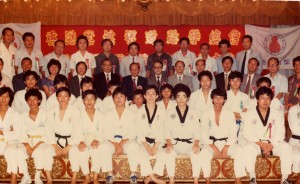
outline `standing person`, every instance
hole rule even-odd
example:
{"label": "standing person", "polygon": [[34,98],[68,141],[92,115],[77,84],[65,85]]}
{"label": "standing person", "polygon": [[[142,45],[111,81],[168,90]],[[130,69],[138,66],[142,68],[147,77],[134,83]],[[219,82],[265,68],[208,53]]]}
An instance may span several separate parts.
{"label": "standing person", "polygon": [[157,105],[162,107],[167,111],[171,109],[176,107],[177,105],[176,100],[175,102],[172,98],[173,91],[173,87],[169,84],[165,84],[161,86],[160,91],[161,100],[157,102]]}
{"label": "standing person", "polygon": [[52,59],[48,62],[47,66],[48,72],[49,74],[47,78],[43,78],[42,81],[42,83],[43,89],[48,99],[56,90],[55,89],[54,83],[54,80],[57,74],[59,74],[59,73],[61,69],[61,64],[58,60]]}
{"label": "standing person", "polygon": [[250,184],[256,184],[255,166],[256,160],[257,155],[261,154],[263,156],[274,155],[279,156],[281,163],[281,174],[282,172],[281,183],[284,184],[289,184],[292,182],[288,181],[288,175],[291,174],[292,158],[292,147],[288,143],[284,141],[285,137],[285,131],[284,118],[283,114],[276,110],[270,107],[271,100],[273,99],[274,95],[271,89],[266,87],[260,87],[256,93],[257,105],[256,109],[251,110],[246,113],[244,125],[244,136],[248,142],[244,147],[244,152],[246,168],[249,173],[250,177]]}
{"label": "standing person", "polygon": [[3,73],[7,75],[11,80],[15,74],[14,68],[15,62],[15,56],[17,49],[14,45],[14,32],[11,28],[7,27],[2,30],[2,35],[1,37],[2,39],[0,43],[0,58],[2,58],[4,67],[3,69]]}
{"label": "standing person", "polygon": [[113,42],[109,39],[104,39],[101,41],[102,51],[104,51],[95,57],[96,62],[95,75],[99,74],[99,73],[103,72],[103,64],[102,62],[107,59],[109,59],[112,63],[112,73],[119,75],[120,68],[119,61],[118,57],[112,53],[111,54],[111,50],[113,47]]}
{"label": "standing person", "polygon": [[[194,61],[195,63],[197,59],[204,59],[205,61],[205,70],[209,71],[215,76],[217,73],[217,66],[216,61],[213,57],[209,56],[210,46],[208,43],[202,43],[200,46],[200,55],[201,53],[200,57],[199,57]],[[196,71],[195,67],[194,66],[194,71]]]}
{"label": "standing person", "polygon": [[45,163],[50,156],[51,159],[51,155],[48,150],[51,145],[46,144],[46,131],[45,127],[46,121],[46,116],[47,112],[39,107],[42,100],[42,94],[36,89],[29,89],[25,95],[25,99],[29,106],[30,110],[22,113],[21,116],[21,130],[20,141],[23,145],[19,147],[19,153],[18,157],[23,161],[19,163],[20,167],[20,170],[26,170],[28,173],[28,168],[27,163],[25,160],[31,157],[34,159],[34,164],[36,169],[34,178],[35,184],[43,184],[43,183],[40,177],[41,173],[43,169],[45,170],[48,183],[52,183],[51,172],[51,168],[47,168]]}
{"label": "standing person", "polygon": [[53,59],[57,60],[59,61],[61,65],[61,69],[59,72],[59,74],[66,75],[64,76],[68,77],[70,70],[70,61],[68,57],[64,54],[63,54],[65,47],[65,42],[62,40],[56,40],[54,44],[54,51],[44,56],[43,63],[43,76],[47,77],[49,76],[48,63]]}
{"label": "standing person", "polygon": [[236,71],[237,70],[237,66],[236,59],[235,59],[233,54],[228,52],[230,51],[229,50],[231,46],[230,42],[226,39],[222,39],[219,43],[219,45],[218,45],[221,52],[221,54],[216,60],[217,68],[217,72],[218,74],[224,72],[222,64],[222,60],[225,56],[229,56],[233,58],[233,62],[234,61],[231,69],[232,71]]}
{"label": "standing person", "polygon": [[72,77],[69,81],[69,88],[71,92],[76,98],[82,94],[82,92],[80,86],[81,81],[86,77],[87,67],[86,63],[82,61],[81,61],[76,64],[76,71],[77,75]]}
{"label": "standing person", "polygon": [[201,118],[202,138],[204,145],[203,149],[201,151],[200,155],[202,162],[202,169],[206,180],[206,184],[210,184],[211,164],[211,158],[234,158],[234,170],[237,184],[242,184],[240,178],[246,176],[243,154],[242,148],[237,145],[236,127],[234,114],[223,107],[227,97],[226,91],[219,89],[214,89],[211,94],[211,98],[213,102],[213,107],[205,112]]}
{"label": "standing person", "polygon": [[90,77],[93,77],[95,68],[96,68],[96,64],[94,55],[87,51],[89,44],[88,40],[86,36],[81,35],[77,37],[76,44],[78,51],[75,53],[71,55],[70,64],[70,69],[72,76],[76,76],[77,74],[77,72],[75,66],[77,66],[77,63],[82,62],[84,62],[86,65],[87,66],[86,75]]}
{"label": "standing person", "polygon": [[11,79],[5,74],[2,72],[4,67],[4,60],[3,62],[2,58],[0,58],[0,87],[8,87],[12,89],[13,91],[13,87]]}
{"label": "standing person", "polygon": [[261,56],[259,52],[255,52],[251,47],[252,47],[252,43],[253,39],[252,36],[248,35],[244,35],[242,39],[242,44],[244,48],[245,49],[241,51],[236,54],[237,66],[238,72],[239,70],[242,74],[243,75],[248,73],[247,68],[249,59],[251,58],[255,58],[260,62],[259,67],[256,73],[260,75],[263,69],[263,64]]}
{"label": "standing person", "polygon": [[163,75],[163,71],[162,69],[164,65],[163,64],[161,61],[157,60],[152,63],[153,66],[152,67],[154,71],[154,74],[149,76],[147,79],[148,83],[148,85],[155,85],[158,89],[159,91],[160,89],[160,88],[163,84],[167,83],[168,78],[167,75]]}
{"label": "standing person", "polygon": [[148,57],[147,61],[147,65],[146,69],[147,71],[146,75],[147,77],[154,76],[156,72],[155,71],[155,67],[154,65],[156,61],[160,61],[162,64],[162,74],[165,78],[166,77],[173,75],[172,58],[171,56],[163,51],[164,45],[164,44],[163,40],[160,39],[156,39],[153,44],[154,46],[155,52]]}
{"label": "standing person", "polygon": [[297,98],[297,90],[300,86],[300,56],[298,56],[293,59],[293,65],[295,74],[289,77],[288,80],[288,90],[285,96],[285,109],[287,110],[292,106],[298,104],[299,100],[299,98]]}
{"label": "standing person", "polygon": [[138,55],[139,53],[140,47],[138,43],[134,42],[133,42],[128,45],[128,47],[129,55],[122,58],[121,62],[120,63],[120,73],[122,77],[124,77],[130,75],[130,65],[133,63],[137,63],[139,66],[139,71],[138,75],[143,76],[141,77],[146,77],[146,72],[144,59]]}
{"label": "standing person", "polygon": [[[172,55],[172,62],[173,68],[176,64],[178,60],[183,61],[185,66],[186,66],[183,73],[186,75],[191,76],[195,75],[194,74],[194,70],[193,69],[194,63],[196,59],[196,54],[188,49],[190,42],[189,38],[185,37],[181,37],[179,41],[180,50],[176,52]],[[176,70],[175,73],[173,74],[176,74]]]}
{"label": "standing person", "polygon": [[109,110],[104,114],[104,123],[103,127],[104,137],[104,142],[100,148],[100,152],[99,156],[106,159],[101,162],[103,163],[102,172],[107,172],[106,183],[113,183],[115,177],[113,175],[112,160],[112,156],[114,155],[118,156],[125,153],[128,157],[129,167],[131,173],[130,176],[130,184],[137,184],[137,178],[136,174],[138,163],[138,145],[136,141],[137,134],[136,129],[136,125],[134,122],[135,118],[135,114],[133,111],[126,107],[126,93],[124,89],[119,87],[114,90],[112,96],[116,107]]}
{"label": "standing person", "polygon": [[[155,165],[153,169],[149,159],[161,156],[160,152],[164,151],[161,145],[164,141],[163,137],[164,133],[164,123],[166,114],[164,108],[156,105],[156,101],[158,97],[158,90],[156,86],[152,85],[149,85],[144,88],[144,97],[146,101],[146,104],[140,108],[137,112],[136,119],[136,124],[138,128],[138,136],[137,141],[139,145],[139,156],[138,158],[141,170],[141,176],[147,177],[146,178],[143,183],[150,183],[150,181],[160,184],[164,184],[165,182],[155,177]],[[165,159],[163,158],[157,158],[160,159]]]}
{"label": "standing person", "polygon": [[16,62],[14,63],[15,65],[15,74],[18,74],[23,72],[21,66],[21,62],[23,58],[28,57],[30,58],[32,62],[32,66],[31,70],[34,71],[41,77],[45,77],[43,76],[42,76],[43,58],[43,54],[41,50],[34,48],[35,41],[35,37],[33,33],[29,32],[25,32],[22,37],[24,44],[25,47],[21,47],[16,53]]}
{"label": "standing person", "polygon": [[[78,149],[76,145],[74,145],[76,137],[76,128],[79,123],[79,117],[80,113],[76,108],[69,104],[71,94],[68,88],[62,87],[57,90],[56,93],[57,99],[60,105],[54,108],[49,111],[48,110],[46,127],[47,133],[47,143],[52,145],[49,150],[51,157],[56,156],[69,156],[70,161],[73,174],[71,184],[77,184],[77,174],[79,171],[79,159],[78,161],[79,156],[75,151],[71,151],[71,149]],[[46,163],[48,168],[52,169],[53,162],[53,158],[48,158]]]}

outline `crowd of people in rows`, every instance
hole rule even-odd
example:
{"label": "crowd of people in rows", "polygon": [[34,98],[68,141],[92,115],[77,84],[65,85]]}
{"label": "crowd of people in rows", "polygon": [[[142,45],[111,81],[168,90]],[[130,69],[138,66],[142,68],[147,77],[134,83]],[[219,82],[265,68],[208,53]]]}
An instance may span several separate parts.
{"label": "crowd of people in rows", "polygon": [[[88,52],[88,38],[82,35],[77,38],[76,44],[78,51],[69,58],[63,54],[65,44],[63,40],[56,40],[53,52],[43,56],[41,51],[34,48],[35,36],[31,33],[23,33],[24,47],[18,50],[13,46],[14,32],[10,27],[2,30],[2,40],[0,44],[0,155],[4,155],[7,163],[7,172],[11,174],[11,184],[17,184],[17,172],[23,173],[21,184],[32,183],[26,160],[32,156],[36,169],[34,179],[35,184],[42,184],[41,171],[45,171],[48,184],[52,183],[51,174],[54,156],[68,156],[73,173],[71,183],[75,184],[80,168],[85,177],[84,183],[98,183],[99,171],[107,173],[106,183],[113,183],[115,178],[113,171],[112,157],[127,153],[130,170],[130,183],[137,183],[137,170],[138,164],[145,183],[166,183],[157,176],[162,176],[166,167],[170,184],[174,183],[176,156],[185,154],[190,156],[194,183],[197,184],[201,169],[207,184],[210,184],[211,158],[234,158],[234,170],[237,184],[241,184],[241,178],[248,172],[250,176],[250,184],[256,184],[255,164],[257,155],[267,156],[272,155],[279,156],[281,162],[282,184],[292,183],[288,180],[289,173],[300,173],[300,56],[295,56],[293,63],[295,74],[288,78],[279,73],[280,60],[274,57],[268,58],[267,65],[269,74],[261,77],[262,61],[260,54],[251,49],[253,37],[246,35],[241,39],[244,49],[234,56],[229,51],[230,43],[227,39],[220,40],[219,47],[222,54],[217,60],[208,55],[210,47],[206,42],[200,45],[200,57],[188,50],[189,39],[184,37],[179,40],[180,50],[171,56],[163,51],[164,43],[162,39],[155,40],[154,45],[155,52],[149,56],[146,64],[138,54],[140,49],[138,43],[134,42],[128,45],[129,54],[120,61],[111,51],[113,44],[110,39],[104,39],[101,44],[103,52],[96,56]],[[285,114],[288,114],[288,121],[292,134],[290,139],[286,140]],[[151,165],[151,158],[156,160],[153,168]],[[300,183],[299,177],[295,183]]]}

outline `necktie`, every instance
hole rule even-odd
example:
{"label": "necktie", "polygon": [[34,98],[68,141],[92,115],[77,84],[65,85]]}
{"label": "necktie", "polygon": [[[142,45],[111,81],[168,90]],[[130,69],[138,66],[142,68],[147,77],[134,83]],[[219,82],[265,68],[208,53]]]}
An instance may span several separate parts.
{"label": "necktie", "polygon": [[132,57],[132,63],[134,63],[134,57]]}
{"label": "necktie", "polygon": [[244,74],[245,66],[246,60],[247,52],[245,52],[242,65],[241,71],[242,77]]}
{"label": "necktie", "polygon": [[160,83],[160,78],[161,77],[157,76],[157,85],[158,89],[160,89],[161,81]]}
{"label": "necktie", "polygon": [[179,78],[179,82],[183,81],[182,80],[180,75]]}
{"label": "necktie", "polygon": [[137,88],[136,84],[136,80],[137,79],[133,78],[133,90],[134,92]]}
{"label": "necktie", "polygon": [[228,74],[225,74],[225,89],[227,92],[228,86]]}
{"label": "necktie", "polygon": [[250,84],[251,80],[251,76],[249,75],[248,81],[246,85],[245,92],[248,96],[249,94]]}
{"label": "necktie", "polygon": [[109,79],[109,75],[107,73],[106,80],[107,84],[110,80]]}

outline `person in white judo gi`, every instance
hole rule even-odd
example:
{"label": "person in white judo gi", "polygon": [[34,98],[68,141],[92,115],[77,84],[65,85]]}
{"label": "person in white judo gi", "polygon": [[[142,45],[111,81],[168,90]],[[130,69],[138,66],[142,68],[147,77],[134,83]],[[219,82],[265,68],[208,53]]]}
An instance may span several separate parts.
{"label": "person in white judo gi", "polygon": [[[289,109],[288,115],[288,119],[290,130],[291,128],[292,135],[289,141],[289,143],[292,147],[293,153],[293,171],[294,173],[298,173],[298,177],[296,182],[294,183],[299,184],[300,184],[300,141],[300,100],[298,104],[293,106]],[[299,87],[297,90],[297,97],[300,99],[300,89]]]}
{"label": "person in white judo gi", "polygon": [[177,106],[176,101],[172,100],[172,95],[173,89],[172,85],[165,83],[167,84],[162,84],[162,86],[160,88],[160,92],[161,100],[157,102],[157,105],[163,107],[167,112],[170,109],[175,108]]}
{"label": "person in white judo gi", "polygon": [[103,117],[102,113],[95,108],[97,96],[96,92],[93,90],[87,90],[82,93],[83,102],[85,106],[85,109],[81,110],[80,115],[79,126],[76,127],[76,134],[74,144],[78,146],[77,149],[71,149],[69,154],[78,155],[79,164],[83,173],[85,177],[83,184],[87,184],[91,182],[89,167],[89,159],[91,156],[91,163],[92,165],[91,170],[93,173],[93,183],[98,184],[98,178],[99,178],[98,174],[100,170],[101,164],[103,157],[100,157],[99,150],[100,146],[103,141]]}
{"label": "person in white judo gi", "polygon": [[[69,150],[73,149],[78,149],[76,145],[73,145],[75,140],[76,130],[77,125],[78,127],[80,113],[78,109],[71,105],[69,105],[69,102],[71,94],[69,89],[65,87],[57,89],[56,93],[57,99],[60,105],[56,107],[48,112],[47,117],[46,127],[47,131],[46,135],[47,143],[52,145],[49,150],[50,154],[53,156],[65,156],[69,155],[69,159],[71,164],[71,167],[73,174],[71,182],[73,184],[75,184],[77,179],[77,174],[79,171],[79,155],[73,154],[77,152]],[[48,159],[50,160],[45,160],[46,167],[52,169],[53,159]]]}
{"label": "person in white judo gi", "polygon": [[[161,156],[160,152],[164,151],[161,146],[164,141],[163,137],[164,133],[164,127],[166,112],[164,108],[155,104],[158,97],[158,88],[154,85],[149,85],[144,88],[144,97],[147,103],[141,107],[137,112],[136,119],[136,124],[138,132],[138,137],[137,141],[139,145],[140,143],[139,150],[139,162],[141,170],[141,176],[146,177],[145,181],[143,182],[147,184],[151,181],[161,184],[165,183],[164,181],[156,178],[154,174],[155,174],[155,165],[153,169],[151,165],[150,160]],[[165,159],[163,158],[157,158],[160,159]]]}
{"label": "person in white judo gi", "polygon": [[223,107],[234,113],[236,121],[237,130],[238,144],[241,145],[245,145],[247,141],[244,137],[243,133],[243,129],[244,125],[243,121],[245,113],[247,112],[250,101],[250,99],[248,95],[240,91],[240,87],[243,80],[243,77],[241,73],[237,71],[232,71],[229,75],[229,82],[230,88],[227,92],[227,99]]}
{"label": "person in white judo gi", "polygon": [[176,100],[177,106],[171,109],[167,112],[167,116],[165,122],[165,131],[164,131],[166,143],[162,148],[165,148],[163,158],[165,159],[158,159],[155,171],[157,174],[162,175],[165,163],[168,175],[170,179],[170,184],[175,183],[174,179],[175,171],[175,165],[176,155],[188,154],[191,159],[193,175],[195,183],[198,183],[198,178],[200,174],[200,167],[195,164],[200,162],[197,160],[201,158],[198,156],[200,149],[199,143],[200,135],[200,125],[198,115],[196,111],[192,109],[187,105],[191,92],[188,86],[182,84],[178,84],[174,86],[173,95]]}
{"label": "person in white judo gi", "polygon": [[248,142],[244,147],[244,153],[246,168],[250,175],[250,184],[256,184],[255,166],[257,154],[258,155],[266,156],[271,155],[275,155],[280,157],[282,178],[281,181],[282,184],[287,184],[291,183],[288,179],[288,175],[291,174],[292,158],[292,147],[288,143],[284,141],[285,137],[285,133],[284,118],[283,113],[277,110],[270,107],[270,103],[274,96],[274,94],[270,88],[264,87],[260,87],[256,93],[257,104],[256,108],[247,112],[245,117],[244,126],[244,136]]}
{"label": "person in white judo gi", "polygon": [[[4,155],[5,159],[7,163],[7,173],[11,174],[11,184],[17,184],[18,162],[18,148],[19,144],[20,144],[18,140],[19,136],[20,124],[20,116],[17,111],[10,107],[14,99],[13,92],[9,87],[2,87],[0,90],[0,116],[1,114],[0,123],[0,155]],[[21,183],[24,184],[31,183],[30,176],[28,172],[20,170],[20,173],[23,172],[23,177]],[[25,159],[22,161],[26,162]]]}
{"label": "person in white judo gi", "polygon": [[143,107],[145,99],[144,98],[143,90],[139,89],[138,89],[134,91],[133,95],[133,99],[132,101],[133,103],[129,105],[129,107],[131,110],[136,112],[137,111],[142,107]]}
{"label": "person in white judo gi", "polygon": [[214,89],[211,93],[211,97],[213,104],[213,108],[209,109],[202,115],[201,120],[201,124],[202,132],[201,139],[204,145],[200,153],[201,163],[202,168],[204,176],[206,180],[206,184],[210,184],[211,164],[211,158],[230,158],[234,159],[234,170],[236,178],[236,184],[241,184],[242,183],[240,179],[241,177],[246,176],[243,153],[242,149],[237,143],[237,133],[236,122],[235,118],[234,113],[228,110],[223,106],[227,98],[227,94],[225,90],[219,89]]}
{"label": "person in white judo gi", "polygon": [[136,174],[138,163],[138,151],[139,147],[136,141],[137,134],[136,132],[135,115],[134,111],[130,110],[126,105],[126,91],[121,87],[117,87],[114,91],[112,97],[114,101],[116,107],[109,110],[104,114],[104,126],[103,124],[104,141],[101,147],[100,145],[100,152],[99,156],[103,158],[102,163],[102,172],[108,172],[106,183],[113,183],[114,180],[112,164],[112,157],[113,155],[117,156],[125,153],[128,157],[128,160],[131,173],[130,179],[130,183],[137,183],[137,178]]}
{"label": "person in white judo gi", "polygon": [[34,179],[35,184],[43,184],[42,179],[41,181],[40,175],[43,169],[45,170],[48,182],[48,183],[52,183],[51,173],[51,167],[46,167],[45,160],[52,159],[52,155],[48,152],[50,145],[45,143],[46,137],[46,131],[45,127],[46,121],[46,116],[47,112],[39,107],[42,100],[42,95],[38,89],[30,89],[25,93],[25,98],[31,110],[21,113],[21,125],[20,136],[19,140],[23,145],[18,147],[18,157],[20,157],[21,161],[19,164],[20,170],[28,170],[28,166],[25,160],[31,157],[34,159],[34,163],[35,165],[36,171]]}

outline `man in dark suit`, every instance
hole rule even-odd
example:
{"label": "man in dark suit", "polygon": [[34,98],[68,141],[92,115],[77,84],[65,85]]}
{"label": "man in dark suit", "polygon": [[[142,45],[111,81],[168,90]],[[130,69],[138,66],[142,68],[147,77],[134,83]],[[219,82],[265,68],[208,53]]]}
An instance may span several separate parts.
{"label": "man in dark suit", "polygon": [[226,91],[230,89],[229,80],[229,74],[231,73],[231,69],[234,61],[233,62],[233,58],[229,56],[225,56],[222,60],[222,66],[224,70],[225,71],[217,75],[216,76],[216,84],[217,88],[224,90],[226,90]]}
{"label": "man in dark suit", "polygon": [[85,76],[87,70],[87,66],[85,62],[81,61],[76,64],[76,71],[77,75],[73,77],[69,80],[69,87],[71,94],[73,94],[76,98],[81,95],[81,91],[80,84],[81,81]]}
{"label": "man in dark suit", "polygon": [[245,93],[249,95],[250,98],[254,98],[255,97],[255,93],[257,89],[256,88],[256,83],[258,79],[262,77],[262,76],[256,73],[258,68],[260,64],[258,60],[255,58],[250,58],[248,62],[248,73],[243,76],[243,80],[244,79],[241,85],[240,90]]}
{"label": "man in dark suit", "polygon": [[156,60],[158,61],[154,61],[153,66],[154,71],[154,75],[151,75],[151,76],[147,78],[148,84],[149,85],[155,85],[158,89],[159,91],[160,89],[160,88],[163,84],[167,83],[168,78],[167,76],[162,74],[162,69],[163,65],[162,61]]}
{"label": "man in dark suit", "polygon": [[138,75],[140,70],[140,65],[137,63],[131,63],[130,66],[129,65],[131,75],[129,75],[123,78],[122,81],[122,85],[125,90],[126,90],[127,100],[129,101],[133,99],[133,94],[136,89],[143,89],[147,84],[147,79]]}
{"label": "man in dark suit", "polygon": [[100,74],[95,75],[94,82],[94,88],[96,91],[98,97],[102,100],[107,96],[108,90],[108,82],[112,80],[116,81],[119,83],[121,83],[120,76],[116,74],[112,73],[112,63],[109,58],[107,58],[102,61],[102,68],[103,72],[98,73]]}

